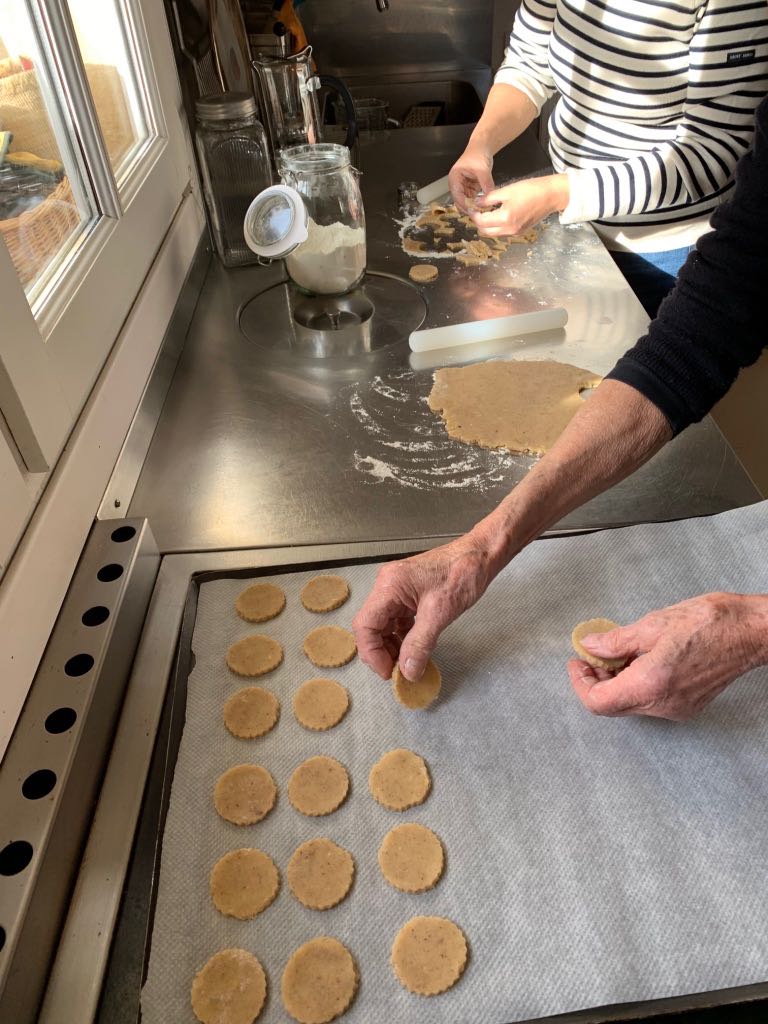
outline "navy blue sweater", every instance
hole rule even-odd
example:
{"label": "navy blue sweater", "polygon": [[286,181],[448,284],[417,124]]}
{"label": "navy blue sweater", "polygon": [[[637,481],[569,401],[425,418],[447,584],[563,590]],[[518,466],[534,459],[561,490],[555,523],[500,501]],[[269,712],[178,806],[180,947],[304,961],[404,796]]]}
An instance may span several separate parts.
{"label": "navy blue sweater", "polygon": [[702,236],[681,270],[675,288],[661,306],[647,333],[618,362],[607,378],[619,380],[637,389],[663,412],[675,433],[703,418],[730,388],[741,369],[755,362],[768,342],[768,97],[758,106],[753,147],[738,164],[733,197],[715,210],[711,222],[714,230]]}

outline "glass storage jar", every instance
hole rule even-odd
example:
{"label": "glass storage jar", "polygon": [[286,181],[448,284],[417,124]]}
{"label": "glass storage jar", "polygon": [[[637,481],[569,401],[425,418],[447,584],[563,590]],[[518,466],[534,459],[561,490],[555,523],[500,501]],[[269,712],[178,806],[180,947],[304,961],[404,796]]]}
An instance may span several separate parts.
{"label": "glass storage jar", "polygon": [[243,229],[244,216],[254,194],[269,186],[272,179],[269,149],[264,129],[257,119],[255,98],[247,93],[230,92],[202,97],[195,102],[197,124],[196,141],[201,170],[204,193],[214,244],[219,257],[225,266],[233,267],[257,262],[256,257],[244,240]]}
{"label": "glass storage jar", "polygon": [[366,241],[364,209],[356,170],[351,163],[349,150],[345,146],[327,143],[289,147],[279,153],[278,164],[282,185],[274,186],[255,198],[246,215],[245,236],[250,247],[262,257],[285,258],[287,272],[294,283],[304,292],[315,295],[342,295],[357,286],[364,275],[366,264]]}

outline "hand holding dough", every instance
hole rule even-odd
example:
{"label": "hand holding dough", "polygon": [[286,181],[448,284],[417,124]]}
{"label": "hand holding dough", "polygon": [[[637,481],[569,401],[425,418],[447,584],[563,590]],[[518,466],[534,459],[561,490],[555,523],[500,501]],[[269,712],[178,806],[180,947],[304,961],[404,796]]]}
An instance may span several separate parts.
{"label": "hand holding dough", "polygon": [[621,669],[626,665],[627,658],[602,658],[587,651],[582,644],[583,638],[591,634],[608,632],[618,627],[618,624],[609,619],[598,618],[585,621],[577,625],[572,632],[572,644],[577,654],[591,666],[609,671],[616,671]]}

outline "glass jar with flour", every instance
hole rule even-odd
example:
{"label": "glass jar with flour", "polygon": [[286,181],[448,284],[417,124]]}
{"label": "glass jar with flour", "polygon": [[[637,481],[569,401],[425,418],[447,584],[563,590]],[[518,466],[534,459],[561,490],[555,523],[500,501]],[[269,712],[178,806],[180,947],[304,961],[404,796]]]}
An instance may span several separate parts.
{"label": "glass jar with flour", "polygon": [[317,295],[338,295],[349,291],[358,285],[364,275],[366,263],[365,219],[357,172],[351,163],[349,150],[341,145],[321,143],[290,147],[280,152],[278,162],[282,184],[266,189],[254,199],[245,217],[244,232],[246,242],[253,251],[265,258],[284,258],[289,276],[302,291]]}

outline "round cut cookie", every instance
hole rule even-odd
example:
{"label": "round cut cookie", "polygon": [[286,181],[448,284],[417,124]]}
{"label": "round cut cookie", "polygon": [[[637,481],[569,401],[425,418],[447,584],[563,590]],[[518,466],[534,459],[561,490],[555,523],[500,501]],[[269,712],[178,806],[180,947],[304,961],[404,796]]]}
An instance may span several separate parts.
{"label": "round cut cookie", "polygon": [[304,640],[304,652],[311,662],[319,667],[339,667],[348,663],[354,658],[357,652],[356,644],[353,636],[349,631],[337,626],[324,626],[312,630]]}
{"label": "round cut cookie", "polygon": [[302,684],[293,699],[294,715],[301,725],[310,730],[319,731],[330,729],[341,721],[349,708],[349,696],[346,688],[334,680],[319,678],[309,680]]}
{"label": "round cut cookie", "polygon": [[427,765],[420,756],[406,749],[398,748],[387,753],[372,767],[369,776],[369,788],[372,795],[379,803],[391,810],[401,811],[422,803],[429,793],[431,784]]}
{"label": "round cut cookie", "polygon": [[266,998],[267,986],[265,973],[258,959],[247,951],[235,948],[223,950],[212,956],[194,978],[191,991],[192,1010],[201,1024],[253,1024],[260,1014]]}
{"label": "round cut cookie", "polygon": [[265,817],[273,807],[277,796],[277,789],[271,774],[263,766],[255,764],[245,764],[230,768],[219,778],[214,791],[214,803],[216,810],[222,818],[238,825],[248,825],[256,823]]}
{"label": "round cut cookie", "polygon": [[578,656],[594,667],[610,671],[620,670],[627,662],[627,658],[602,658],[589,652],[583,647],[581,642],[583,638],[591,634],[608,632],[618,627],[617,623],[604,618],[596,618],[577,624],[572,633],[572,645]]}
{"label": "round cut cookie", "polygon": [[241,676],[256,677],[267,673],[279,666],[283,659],[283,648],[279,642],[269,637],[257,633],[234,643],[226,653],[226,662],[230,670]]}
{"label": "round cut cookie", "polygon": [[279,710],[279,702],[273,693],[260,687],[249,687],[240,690],[225,702],[223,714],[225,726],[232,735],[239,738],[251,739],[264,735],[272,729],[278,720]]}
{"label": "round cut cookie", "polygon": [[286,602],[285,592],[279,587],[270,583],[258,583],[249,587],[239,595],[235,602],[235,608],[239,616],[249,622],[258,623],[267,621],[277,616],[284,609]]}
{"label": "round cut cookie", "polygon": [[245,848],[228,852],[213,867],[210,877],[210,889],[213,903],[222,914],[242,920],[253,918],[269,906],[277,895],[279,887],[279,872],[271,858],[261,850]]}
{"label": "round cut cookie", "polygon": [[358,981],[356,966],[351,955],[344,945],[333,937],[321,936],[302,945],[291,956],[283,972],[281,986],[282,1001],[287,1012],[301,1024],[324,1024],[333,1020],[348,1009],[355,995]]}
{"label": "round cut cookie", "polygon": [[409,920],[398,933],[392,946],[391,961],[395,974],[403,986],[413,993],[428,996],[439,994],[454,985],[465,969],[468,953],[466,940],[460,928],[448,919],[437,917],[419,917]]}
{"label": "round cut cookie", "polygon": [[344,604],[349,597],[350,591],[348,582],[341,577],[334,575],[321,575],[310,580],[302,589],[300,593],[300,599],[303,605],[307,610],[318,613],[328,612],[337,608]]}
{"label": "round cut cookie", "polygon": [[421,679],[415,682],[410,681],[401,673],[399,665],[395,666],[392,677],[393,687],[393,692],[399,703],[410,709],[423,709],[429,706],[437,697],[441,688],[441,672],[433,661],[429,659]]}
{"label": "round cut cookie", "polygon": [[397,889],[411,893],[423,892],[434,887],[442,875],[444,864],[444,853],[442,844],[437,835],[425,826],[417,823],[407,823],[395,827],[385,837],[378,852],[378,860],[384,878]]}
{"label": "round cut cookie", "polygon": [[412,266],[409,270],[409,277],[414,281],[418,283],[427,283],[435,280],[438,276],[438,268],[432,264],[423,264]]}
{"label": "round cut cookie", "polygon": [[304,905],[312,909],[325,910],[337,905],[350,891],[354,874],[354,860],[349,852],[326,838],[316,838],[301,844],[293,854],[286,868],[286,875],[289,887],[296,898]]}
{"label": "round cut cookie", "polygon": [[288,785],[288,798],[295,809],[308,816],[321,816],[334,812],[344,801],[349,791],[349,778],[345,767],[334,759],[323,755],[319,755],[308,759],[298,766],[291,775]]}

